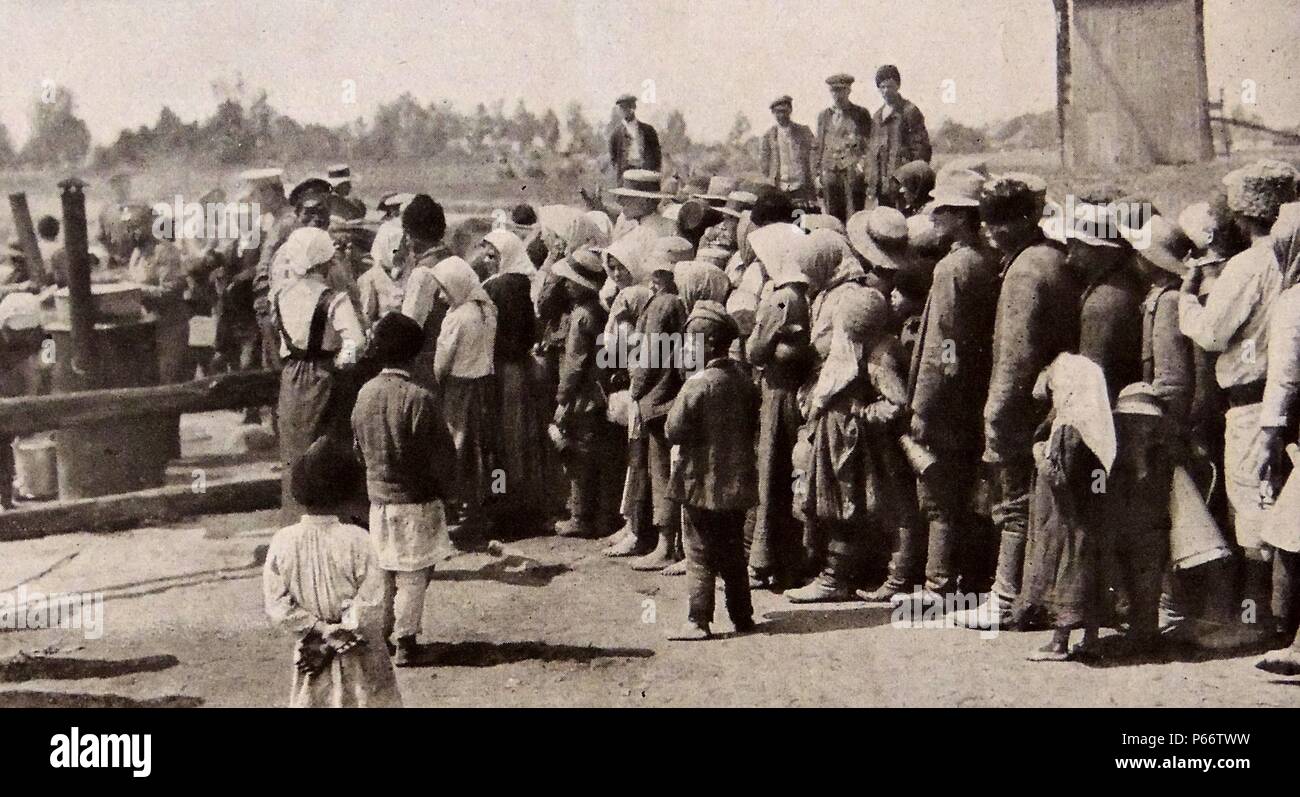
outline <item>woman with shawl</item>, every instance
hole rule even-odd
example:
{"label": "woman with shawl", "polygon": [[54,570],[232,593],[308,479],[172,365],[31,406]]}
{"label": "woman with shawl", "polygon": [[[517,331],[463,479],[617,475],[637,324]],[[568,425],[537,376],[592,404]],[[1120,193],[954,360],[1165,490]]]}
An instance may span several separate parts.
{"label": "woman with shawl", "polygon": [[497,229],[485,235],[476,257],[484,272],[492,274],[483,284],[483,290],[492,299],[497,311],[497,325],[494,348],[495,385],[492,416],[497,420],[497,463],[506,473],[504,500],[501,515],[516,534],[527,524],[538,522],[537,501],[541,494],[542,456],[544,444],[544,428],[536,411],[538,392],[532,376],[532,350],[537,338],[536,316],[530,296],[530,284],[536,269],[528,258],[523,241],[507,229]]}
{"label": "woman with shawl", "polygon": [[[615,390],[610,397],[610,419],[627,429],[627,462],[620,513],[627,523],[611,537],[603,554],[612,557],[643,556],[651,550],[654,543],[650,512],[647,505],[650,497],[650,481],[643,447],[637,444],[641,436],[639,416],[635,402],[631,400],[628,385],[628,370],[625,362],[618,362],[619,367],[612,379]],[[638,320],[654,295],[650,285],[636,284],[619,290],[611,304],[605,331],[607,349],[619,352],[631,351],[630,337]]]}
{"label": "woman with shawl", "polygon": [[371,329],[378,319],[391,312],[400,312],[410,271],[405,266],[405,257],[398,257],[403,237],[400,219],[390,219],[380,226],[371,248],[372,266],[357,279],[357,288],[360,300],[361,320],[367,329]]}
{"label": "woman with shawl", "polygon": [[906,413],[906,369],[896,339],[886,333],[889,318],[888,303],[882,293],[864,284],[865,273],[843,237],[830,230],[818,230],[793,247],[790,255],[807,279],[812,303],[813,346],[822,364],[804,392],[802,404],[806,421],[802,436],[808,447],[802,458],[803,486],[794,497],[807,521],[805,543],[813,560],[824,562],[821,571],[809,585],[783,593],[794,603],[841,601],[851,598],[866,535],[893,527],[904,497],[893,474],[906,467],[894,441],[897,423]]}
{"label": "woman with shawl", "polygon": [[453,256],[443,259],[432,268],[433,276],[449,308],[437,338],[433,370],[441,398],[443,414],[456,448],[456,489],[453,503],[462,525],[480,524],[489,487],[493,443],[496,433],[492,412],[494,393],[494,362],[497,315],[496,305],[481,286],[471,266],[461,258]]}

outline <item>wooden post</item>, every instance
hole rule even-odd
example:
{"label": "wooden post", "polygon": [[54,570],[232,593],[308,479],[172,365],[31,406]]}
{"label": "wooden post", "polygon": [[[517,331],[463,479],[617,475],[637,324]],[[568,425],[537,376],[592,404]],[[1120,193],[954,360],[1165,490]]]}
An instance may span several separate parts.
{"label": "wooden post", "polygon": [[[1195,0],[1194,9],[1196,32],[1196,43],[1195,60],[1200,94],[1203,100],[1208,100],[1208,78],[1206,62],[1204,25],[1204,9],[1203,0]],[[1200,155],[1202,160],[1213,160],[1215,156],[1209,109],[1206,102],[1202,102],[1202,110],[1200,120]],[[1223,100],[1221,88],[1220,102]]]}
{"label": "wooden post", "polygon": [[9,194],[9,201],[16,229],[27,261],[31,284],[38,290],[46,284],[47,279],[45,266],[32,220],[25,193],[19,192]]}
{"label": "wooden post", "polygon": [[1056,99],[1058,148],[1062,167],[1069,167],[1069,152],[1066,133],[1067,123],[1067,107],[1069,100],[1071,64],[1069,18],[1069,0],[1053,0],[1056,14]]}
{"label": "wooden post", "polygon": [[80,383],[76,387],[83,390],[97,388],[99,370],[96,366],[94,328],[96,319],[91,284],[84,188],[86,184],[76,177],[71,177],[59,183],[63,215],[65,250],[68,261],[68,285],[70,304],[71,369]]}

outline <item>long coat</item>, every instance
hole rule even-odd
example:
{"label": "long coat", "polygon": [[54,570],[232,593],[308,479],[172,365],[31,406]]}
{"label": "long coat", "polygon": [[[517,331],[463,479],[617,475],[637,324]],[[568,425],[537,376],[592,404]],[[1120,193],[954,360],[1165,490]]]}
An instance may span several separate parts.
{"label": "long coat", "polygon": [[[615,181],[621,181],[623,173],[628,167],[627,157],[630,144],[630,137],[621,121],[614,126],[609,139],[609,151],[610,161],[615,171]],[[637,123],[642,136],[642,168],[657,172],[662,166],[662,155],[658,135],[654,127],[638,119]]]}
{"label": "long coat", "polygon": [[890,177],[896,169],[907,163],[917,160],[930,162],[932,149],[922,112],[911,102],[904,99],[900,108],[886,117],[884,112],[890,107],[886,104],[875,112],[871,129],[871,137],[867,152],[867,188],[869,196],[880,196],[888,193]]}
{"label": "long coat", "polygon": [[[812,163],[812,155],[815,142],[813,131],[806,125],[791,123],[791,145],[795,161],[794,167],[791,171],[791,178],[800,183],[803,190],[812,191],[814,173]],[[760,169],[769,182],[780,188],[780,168],[778,134],[778,127],[774,125],[762,136],[760,154]]]}

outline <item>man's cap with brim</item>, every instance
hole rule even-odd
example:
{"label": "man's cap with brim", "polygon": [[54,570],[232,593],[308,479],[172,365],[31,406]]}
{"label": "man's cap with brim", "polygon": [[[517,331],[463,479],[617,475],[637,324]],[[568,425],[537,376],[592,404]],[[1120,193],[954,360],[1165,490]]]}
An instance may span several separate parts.
{"label": "man's cap with brim", "polygon": [[1298,173],[1295,167],[1286,162],[1270,159],[1262,159],[1253,163],[1230,172],[1223,178],[1229,209],[1244,216],[1271,221],[1281,205],[1294,201],[1296,197]]}
{"label": "man's cap with brim", "polygon": [[661,191],[661,176],[659,172],[639,169],[631,169],[624,172],[622,185],[610,191],[611,194],[616,196],[661,199],[670,197]]}
{"label": "man's cap with brim", "polygon": [[1145,415],[1155,417],[1164,416],[1163,408],[1154,386],[1146,382],[1135,382],[1124,387],[1117,396],[1114,414]]}
{"label": "man's cap with brim", "polygon": [[992,176],[985,181],[981,189],[980,202],[981,219],[992,224],[1007,223],[1028,218],[1040,220],[1046,195],[1046,183],[1037,175],[1016,172]]}
{"label": "man's cap with brim", "polygon": [[590,249],[582,249],[557,262],[552,267],[552,273],[556,276],[567,280],[598,293],[603,286],[606,276],[602,267],[600,254],[596,250]]}
{"label": "man's cap with brim", "polygon": [[827,85],[834,87],[842,86],[847,87],[852,85],[856,79],[853,76],[846,73],[837,73],[826,78]]}
{"label": "man's cap with brim", "polygon": [[1067,239],[1074,239],[1089,246],[1111,248],[1122,248],[1127,244],[1115,212],[1115,206],[1079,202],[1074,205],[1074,220],[1065,219]]}
{"label": "man's cap with brim", "polygon": [[380,210],[401,210],[415,195],[409,192],[397,192],[388,194],[380,199],[377,206]]}
{"label": "man's cap with brim", "polygon": [[353,176],[349,164],[338,164],[329,167],[325,178],[331,185],[335,186],[352,181]]}
{"label": "man's cap with brim", "polygon": [[769,105],[770,110],[775,110],[776,108],[784,106],[788,109],[792,109],[793,105],[792,97],[788,95],[782,95],[773,100]]}
{"label": "man's cap with brim", "polygon": [[691,198],[714,202],[725,202],[729,194],[736,190],[737,184],[736,179],[726,176],[713,176],[709,181],[707,188],[703,193],[693,194]]}
{"label": "man's cap with brim", "polygon": [[1136,230],[1120,225],[1120,231],[1132,246],[1138,257],[1162,270],[1180,277],[1185,275],[1187,268],[1185,259],[1194,247],[1194,243],[1179,226],[1171,223],[1161,216],[1156,215],[1149,218],[1144,226]]}
{"label": "man's cap with brim", "polygon": [[727,195],[725,205],[716,209],[720,212],[739,219],[746,211],[752,211],[758,201],[758,197],[754,192],[736,190],[731,192]]}
{"label": "man's cap with brim", "polygon": [[283,168],[259,168],[246,170],[240,173],[239,177],[243,181],[251,185],[281,183],[283,179]]}
{"label": "man's cap with brim", "polygon": [[932,208],[957,207],[978,208],[980,204],[980,196],[986,178],[976,171],[968,169],[957,169],[946,172],[942,180],[937,184],[932,196]]}
{"label": "man's cap with brim", "polygon": [[870,210],[859,211],[850,218],[846,226],[850,243],[860,256],[877,268],[896,271],[905,266],[908,235],[907,219],[894,208],[880,206]]}
{"label": "man's cap with brim", "polygon": [[637,103],[637,98],[634,94],[626,93],[621,95],[615,100],[615,104],[620,106],[624,105],[633,104],[633,105]]}
{"label": "man's cap with brim", "polygon": [[297,184],[292,190],[289,195],[289,202],[295,206],[299,206],[305,197],[315,193],[329,193],[332,189],[331,183],[319,177],[312,177],[304,180]]}

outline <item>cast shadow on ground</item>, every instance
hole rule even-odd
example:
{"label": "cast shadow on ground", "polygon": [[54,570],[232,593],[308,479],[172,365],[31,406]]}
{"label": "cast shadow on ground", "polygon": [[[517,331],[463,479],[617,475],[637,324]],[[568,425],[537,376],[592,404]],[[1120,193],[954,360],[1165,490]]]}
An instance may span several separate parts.
{"label": "cast shadow on ground", "polygon": [[75,680],[93,678],[102,679],[137,673],[162,671],[178,665],[179,660],[173,655],[156,655],[137,658],[115,660],[44,656],[25,656],[0,662],[0,682],[20,682],[34,680]]}
{"label": "cast shadow on ground", "polygon": [[891,606],[871,605],[857,608],[784,610],[765,612],[754,633],[771,635],[792,634],[808,634],[832,631],[870,628],[888,624],[892,613]]}
{"label": "cast shadow on ground", "polygon": [[476,641],[436,642],[420,645],[415,660],[418,667],[488,667],[527,661],[583,663],[606,658],[647,658],[654,655],[653,650],[641,648],[609,648],[556,644],[534,641],[500,642]]}
{"label": "cast shadow on ground", "polygon": [[475,570],[453,569],[442,570],[442,566],[436,567],[431,577],[433,581],[493,581],[513,586],[544,587],[548,585],[557,577],[572,570],[569,566],[562,564],[544,564],[532,558],[513,554],[508,554],[490,562]]}
{"label": "cast shadow on ground", "polygon": [[1225,650],[1205,650],[1186,642],[1164,641],[1153,650],[1134,652],[1126,648],[1121,633],[1100,637],[1096,643],[1092,654],[1078,658],[1077,662],[1092,668],[1101,669],[1149,664],[1194,663],[1255,657],[1268,652],[1273,646],[1266,643]]}
{"label": "cast shadow on ground", "polygon": [[198,697],[171,695],[153,698],[138,699],[110,694],[70,693],[16,690],[0,692],[0,709],[17,708],[196,708],[202,706],[204,701]]}

